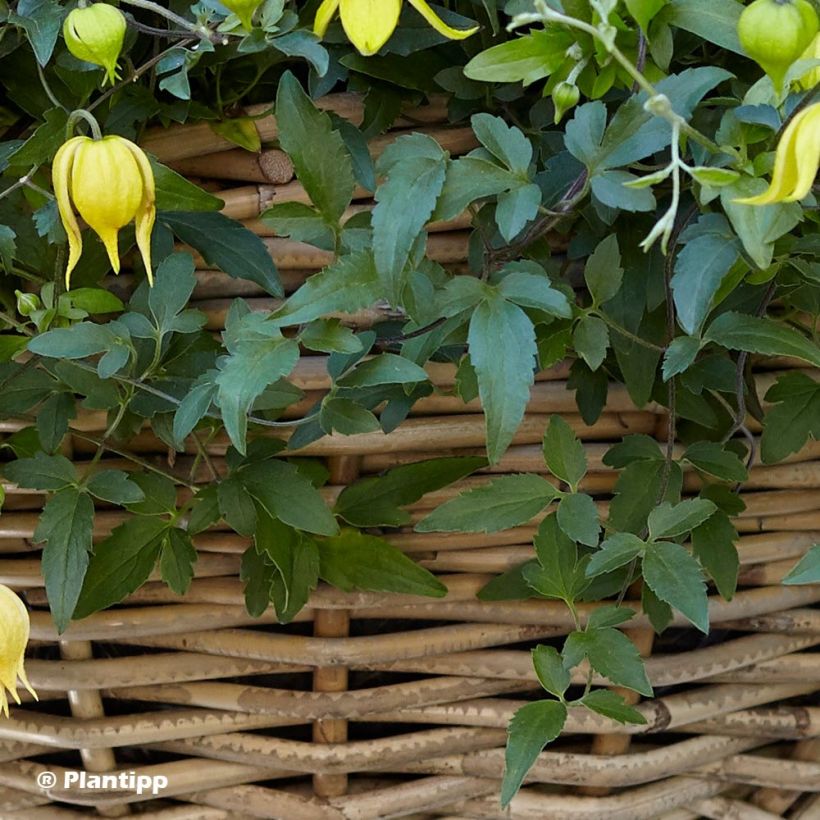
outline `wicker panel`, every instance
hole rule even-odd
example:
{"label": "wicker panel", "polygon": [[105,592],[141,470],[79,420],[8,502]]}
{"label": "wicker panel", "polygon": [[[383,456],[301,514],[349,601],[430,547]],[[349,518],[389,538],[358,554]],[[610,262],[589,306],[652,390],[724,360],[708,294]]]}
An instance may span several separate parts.
{"label": "wicker panel", "polygon": [[[563,736],[541,756],[508,814],[498,804],[507,722],[517,707],[540,691],[528,655],[534,643],[558,640],[574,627],[564,605],[545,601],[479,602],[475,593],[494,575],[530,557],[536,522],[493,535],[419,535],[409,530],[385,532],[387,539],[442,577],[450,593],[443,599],[318,589],[294,623],[281,627],[270,612],[258,620],[246,614],[238,573],[245,540],[220,525],[196,538],[200,555],[190,593],[178,600],[157,577],[117,609],[92,615],[58,639],[48,614],[33,532],[43,496],[11,486],[0,522],[0,581],[25,591],[33,610],[29,678],[42,697],[38,706],[28,697],[0,727],[0,816],[7,818],[117,817],[136,813],[151,820],[441,818],[745,818],[820,817],[820,709],[815,705],[820,683],[819,587],[780,587],[779,579],[820,536],[820,444],[813,443],[778,466],[754,468],[744,494],[747,510],[736,519],[742,568],[738,593],[731,602],[711,597],[712,634],[706,639],[679,619],[658,639],[642,617],[630,622],[630,635],[642,651],[657,697],[638,703],[647,725],[623,727],[587,712],[571,713]],[[439,391],[416,405],[410,418],[391,435],[328,436],[300,452],[326,460],[332,479],[324,491],[329,502],[358,477],[431,456],[481,453],[484,435],[480,408],[447,395],[455,374],[448,365],[430,365],[427,371]],[[624,389],[613,385],[600,421],[587,427],[577,414],[564,365],[538,375],[526,420],[502,462],[485,473],[543,471],[539,443],[549,414],[562,413],[584,441],[591,469],[584,485],[605,512],[614,481],[601,459],[608,446],[629,432],[665,436],[666,421],[660,406],[633,407]],[[264,235],[256,216],[267,203],[305,196],[282,154],[251,158],[199,126],[149,135],[148,147],[189,175],[214,167],[213,152],[224,158],[219,176],[230,213]],[[168,787],[155,799],[118,789],[89,792],[39,789],[36,774],[82,768],[90,773],[131,771],[168,777]],[[221,328],[229,298],[242,294],[255,309],[272,307],[255,286],[202,269],[195,297],[214,331]],[[265,236],[289,292],[327,260],[327,255],[289,240]],[[100,413],[79,411],[66,450],[79,465],[90,460],[106,421]],[[147,462],[188,477],[196,451],[173,457],[148,428],[129,447]],[[431,237],[432,256],[457,269],[466,263],[466,223],[456,219]],[[407,113],[404,129],[421,120],[454,154],[473,147],[469,134],[443,126],[443,104]],[[293,378],[307,396],[288,416],[299,415],[328,385],[324,357],[303,357]],[[410,509],[414,521],[456,493],[486,479],[479,475],[429,495]],[[392,316],[382,305],[343,320],[364,327]],[[101,509],[94,537],[102,538],[123,519],[120,513]],[[355,120],[362,113],[358,102],[344,94],[326,103]],[[208,445],[212,466],[223,473],[227,440],[221,436]],[[134,464],[110,453],[104,465],[134,470]],[[772,370],[756,374],[761,391],[777,376]],[[275,137],[275,122],[261,121],[264,140]],[[200,465],[193,480],[206,484],[210,473]],[[697,490],[698,477],[687,472],[685,490]],[[21,420],[0,425],[6,434],[26,424]],[[112,284],[127,291],[127,274]]]}

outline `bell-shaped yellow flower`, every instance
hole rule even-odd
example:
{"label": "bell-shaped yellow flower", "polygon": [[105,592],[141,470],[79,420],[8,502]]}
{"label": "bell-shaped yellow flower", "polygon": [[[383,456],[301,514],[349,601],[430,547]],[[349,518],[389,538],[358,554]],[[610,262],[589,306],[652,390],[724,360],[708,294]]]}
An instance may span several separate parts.
{"label": "bell-shaped yellow flower", "polygon": [[[403,0],[323,0],[316,14],[314,25],[314,31],[319,37],[323,37],[333,17],[338,10],[346,34],[358,51],[365,56],[375,55],[388,40],[397,27]],[[410,3],[438,33],[450,39],[463,39],[478,31],[478,26],[464,30],[450,27],[434,12],[425,0],[409,0]]]}
{"label": "bell-shaped yellow flower", "polygon": [[106,3],[96,3],[83,8],[76,8],[67,15],[63,25],[63,34],[67,47],[71,54],[81,60],[104,67],[106,72],[106,80],[113,84],[119,77],[117,73],[116,64],[122,49],[127,26],[126,19],[122,12],[115,7]]}
{"label": "bell-shaped yellow flower", "polygon": [[108,136],[97,140],[83,136],[70,139],[59,148],[52,166],[52,179],[59,212],[69,240],[69,258],[66,271],[66,287],[70,288],[70,276],[82,253],[82,236],[75,211],[100,237],[107,251],[113,270],[119,274],[120,265],[117,242],[118,231],[134,219],[136,226],[136,240],[151,285],[152,279],[150,239],[156,215],[154,177],[148,158],[136,144],[120,136]]}
{"label": "bell-shaped yellow flower", "polygon": [[9,588],[0,583],[0,711],[9,716],[7,690],[19,705],[20,701],[17,691],[18,678],[32,695],[37,699],[36,693],[28,682],[24,669],[24,654],[29,637],[30,625],[28,612],[22,600]]}
{"label": "bell-shaped yellow flower", "polygon": [[800,112],[793,118],[784,131],[777,147],[771,182],[768,189],[760,195],[736,200],[740,204],[763,205],[779,202],[792,202],[800,200],[808,194],[814,182],[820,162],[820,103],[815,103]]}

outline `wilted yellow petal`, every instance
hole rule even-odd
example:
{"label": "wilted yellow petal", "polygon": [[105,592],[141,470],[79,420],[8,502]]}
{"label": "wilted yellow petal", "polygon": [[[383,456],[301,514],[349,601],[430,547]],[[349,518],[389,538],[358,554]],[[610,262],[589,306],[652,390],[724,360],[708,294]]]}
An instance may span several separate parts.
{"label": "wilted yellow petal", "polygon": [[14,592],[4,585],[0,585],[0,710],[8,717],[8,701],[6,689],[17,703],[21,703],[17,691],[17,682],[18,678],[36,699],[37,695],[27,680],[24,669],[24,654],[29,637],[30,625],[28,612],[22,601]]}
{"label": "wilted yellow petal", "polygon": [[71,171],[76,151],[80,144],[90,139],[86,137],[74,137],[62,145],[58,150],[52,164],[52,181],[59,214],[68,238],[69,248],[69,257],[66,270],[66,288],[70,289],[70,276],[82,253],[82,238],[78,222],[73,207],[70,196]]}
{"label": "wilted yellow petal", "polygon": [[473,34],[478,30],[478,26],[467,29],[456,29],[446,24],[432,9],[425,0],[409,0],[410,3],[438,33],[450,39],[458,40],[467,38]]}
{"label": "wilted yellow petal", "polygon": [[339,0],[323,0],[316,13],[314,21],[314,33],[320,38],[324,36],[334,15],[339,7]]}
{"label": "wilted yellow petal", "polygon": [[339,4],[342,23],[347,36],[361,54],[365,56],[371,56],[379,51],[397,28],[401,7],[401,0],[340,0]]}
{"label": "wilted yellow petal", "polygon": [[797,115],[789,124],[782,135],[777,147],[771,182],[768,189],[757,196],[737,199],[737,203],[752,205],[764,205],[782,201],[794,191],[798,179],[799,165],[795,151],[795,143],[804,112]]}
{"label": "wilted yellow petal", "polygon": [[152,168],[146,154],[135,144],[123,138],[123,142],[133,155],[141,174],[143,189],[143,195],[135,217],[136,235],[136,240],[146,271],[149,284],[153,286],[153,275],[151,261],[151,237],[156,215],[155,196],[155,182]]}
{"label": "wilted yellow petal", "polygon": [[787,202],[801,200],[810,192],[816,176],[820,162],[820,103],[811,106],[797,116],[795,120],[800,119],[800,123],[797,129],[793,152],[797,169],[797,181],[789,195],[783,199]]}

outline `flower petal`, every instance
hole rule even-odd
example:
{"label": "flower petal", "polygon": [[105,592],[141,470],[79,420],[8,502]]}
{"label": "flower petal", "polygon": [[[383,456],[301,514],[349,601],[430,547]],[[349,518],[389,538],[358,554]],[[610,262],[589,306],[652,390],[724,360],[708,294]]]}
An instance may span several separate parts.
{"label": "flower petal", "polygon": [[324,37],[329,25],[339,6],[339,0],[323,0],[315,15],[313,31],[320,38]]}
{"label": "flower petal", "polygon": [[17,691],[17,678],[19,678],[36,699],[36,694],[28,682],[23,667],[25,649],[29,639],[30,625],[28,611],[20,598],[8,587],[0,584],[0,710],[8,717],[8,701],[6,690],[10,693],[16,702],[21,703]]}
{"label": "flower petal", "polygon": [[737,203],[751,205],[764,205],[782,201],[793,192],[798,178],[798,164],[794,146],[799,126],[804,112],[800,113],[789,124],[782,135],[777,147],[771,182],[767,190],[757,196],[735,199]]}
{"label": "flower petal", "polygon": [[371,56],[377,53],[388,40],[396,29],[401,11],[401,0],[340,0],[340,15],[345,32],[350,40],[362,55]]}
{"label": "flower petal", "polygon": [[793,149],[797,171],[797,180],[791,192],[783,201],[790,202],[802,200],[811,191],[820,163],[820,103],[811,106],[794,119],[800,118],[800,123],[797,128]]}
{"label": "flower petal", "polygon": [[153,285],[153,276],[151,260],[151,237],[156,215],[155,196],[155,183],[153,171],[146,155],[137,145],[130,141],[123,140],[135,159],[139,168],[143,185],[143,196],[135,216],[136,240],[146,271],[149,285]]}
{"label": "flower petal", "polygon": [[459,40],[467,38],[478,31],[478,25],[468,29],[456,29],[446,24],[432,9],[425,0],[409,0],[410,3],[439,34],[450,39]]}
{"label": "flower petal", "polygon": [[82,238],[78,221],[74,212],[70,196],[70,185],[73,162],[78,146],[90,138],[84,137],[75,137],[65,142],[58,150],[52,164],[52,183],[60,217],[68,238],[69,248],[69,257],[65,274],[66,288],[70,290],[70,281],[71,273],[82,255]]}

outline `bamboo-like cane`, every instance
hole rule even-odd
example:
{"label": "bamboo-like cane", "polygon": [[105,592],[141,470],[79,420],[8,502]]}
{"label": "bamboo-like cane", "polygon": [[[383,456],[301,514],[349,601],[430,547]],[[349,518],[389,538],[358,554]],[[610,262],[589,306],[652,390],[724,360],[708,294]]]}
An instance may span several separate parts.
{"label": "bamboo-like cane", "polygon": [[293,165],[289,157],[283,151],[276,149],[267,149],[257,153],[240,148],[211,154],[192,156],[172,163],[171,167],[180,174],[190,177],[270,184],[282,184],[292,181],[294,174]]}

